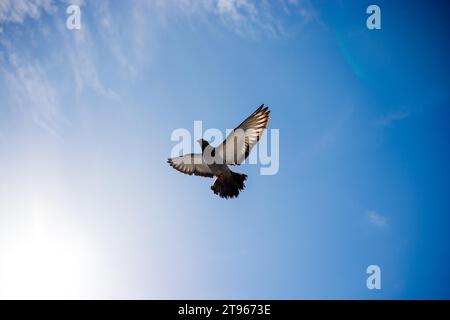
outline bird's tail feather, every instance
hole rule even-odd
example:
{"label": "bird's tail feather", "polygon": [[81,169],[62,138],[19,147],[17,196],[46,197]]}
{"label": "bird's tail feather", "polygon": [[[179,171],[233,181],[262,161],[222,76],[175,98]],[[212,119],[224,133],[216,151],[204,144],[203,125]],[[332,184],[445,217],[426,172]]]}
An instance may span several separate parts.
{"label": "bird's tail feather", "polygon": [[213,192],[223,198],[231,198],[239,196],[239,192],[245,188],[245,182],[247,178],[247,175],[231,171],[231,175],[228,177],[218,177],[215,181],[211,188]]}

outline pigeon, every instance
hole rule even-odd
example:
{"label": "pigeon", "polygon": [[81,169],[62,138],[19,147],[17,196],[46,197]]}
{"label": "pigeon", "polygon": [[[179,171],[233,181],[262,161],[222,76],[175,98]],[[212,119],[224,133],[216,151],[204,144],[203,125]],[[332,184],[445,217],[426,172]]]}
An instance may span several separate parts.
{"label": "pigeon", "polygon": [[239,173],[230,170],[229,166],[240,165],[248,156],[253,147],[257,144],[265,129],[268,123],[269,119],[270,110],[263,104],[258,108],[237,127],[236,127],[220,145],[212,147],[207,140],[201,139],[196,141],[201,145],[202,153],[188,154],[181,156],[167,159],[168,164],[178,171],[188,175],[193,175],[212,178],[217,177],[211,188],[214,193],[225,199],[238,197],[239,193],[245,188],[245,182],[247,179],[247,174]]}

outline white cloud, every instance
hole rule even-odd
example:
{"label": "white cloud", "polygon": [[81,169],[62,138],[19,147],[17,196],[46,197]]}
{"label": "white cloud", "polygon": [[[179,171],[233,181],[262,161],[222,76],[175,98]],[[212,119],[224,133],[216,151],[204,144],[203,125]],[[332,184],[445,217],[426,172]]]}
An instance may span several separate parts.
{"label": "white cloud", "polygon": [[43,12],[51,12],[53,8],[51,0],[2,0],[0,3],[0,23],[5,22],[9,22],[20,23],[24,21],[28,17],[35,19],[39,18]]}
{"label": "white cloud", "polygon": [[366,214],[367,220],[368,218],[369,223],[378,227],[386,227],[388,222],[386,217],[377,212],[372,210],[373,211],[368,211]]}

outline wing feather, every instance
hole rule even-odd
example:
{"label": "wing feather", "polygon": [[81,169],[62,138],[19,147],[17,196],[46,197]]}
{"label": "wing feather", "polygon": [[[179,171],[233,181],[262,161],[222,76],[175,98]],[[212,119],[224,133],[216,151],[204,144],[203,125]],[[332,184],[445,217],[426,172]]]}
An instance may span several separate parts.
{"label": "wing feather", "polygon": [[214,175],[207,164],[203,160],[202,154],[188,154],[179,157],[169,158],[167,162],[176,170],[185,174],[192,175],[207,177],[214,177]]}
{"label": "wing feather", "polygon": [[226,165],[239,165],[248,157],[253,147],[257,144],[265,129],[269,120],[270,110],[263,105],[258,108],[237,127],[233,130],[220,146],[216,147],[216,153]]}

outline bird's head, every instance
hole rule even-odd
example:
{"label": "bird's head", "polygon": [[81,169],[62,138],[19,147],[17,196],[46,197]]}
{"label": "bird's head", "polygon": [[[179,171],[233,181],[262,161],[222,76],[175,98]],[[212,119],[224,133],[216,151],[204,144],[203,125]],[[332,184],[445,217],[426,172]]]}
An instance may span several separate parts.
{"label": "bird's head", "polygon": [[209,146],[209,142],[203,139],[198,139],[197,142],[201,145],[202,149],[202,151],[204,151],[206,147],[207,147]]}

